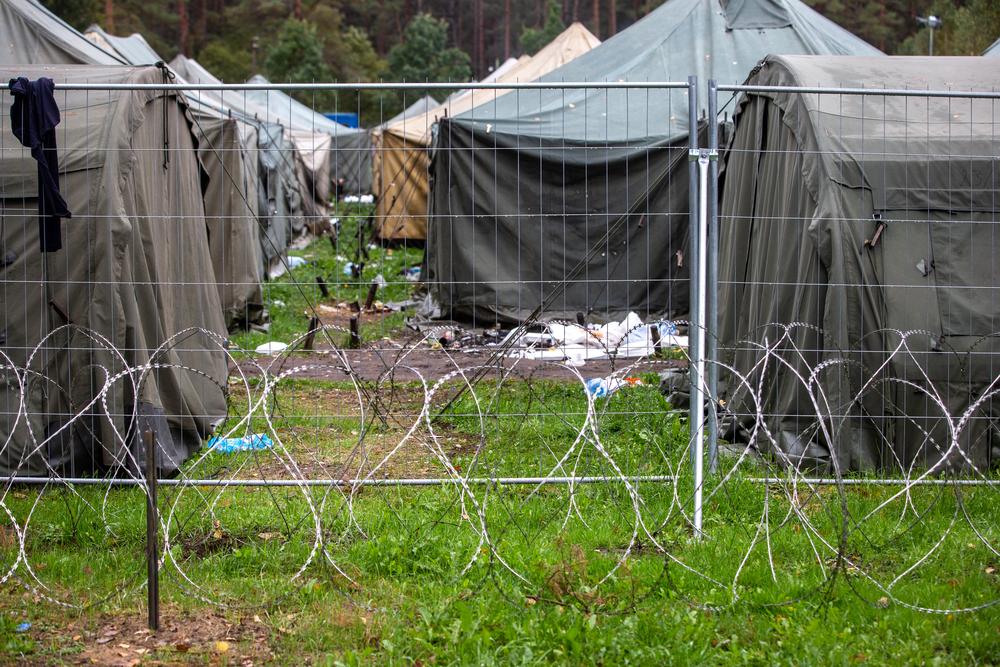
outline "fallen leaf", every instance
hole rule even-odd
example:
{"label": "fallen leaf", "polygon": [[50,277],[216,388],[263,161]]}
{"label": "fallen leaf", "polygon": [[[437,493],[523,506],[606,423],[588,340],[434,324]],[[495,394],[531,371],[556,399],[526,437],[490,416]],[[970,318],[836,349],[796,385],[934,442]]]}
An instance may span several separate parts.
{"label": "fallen leaf", "polygon": [[994,574],[997,570],[997,568],[993,566],[987,566],[985,569],[985,573],[988,574]]}
{"label": "fallen leaf", "polygon": [[109,643],[114,638],[110,636],[104,636],[106,637],[101,637],[96,640],[97,645],[98,644],[104,644]]}
{"label": "fallen leaf", "polygon": [[179,642],[174,644],[174,649],[179,652],[187,652],[191,647],[189,643],[183,642]]}
{"label": "fallen leaf", "polygon": [[889,599],[885,596],[881,596],[875,605],[881,608],[886,608],[889,604]]}
{"label": "fallen leaf", "polygon": [[74,640],[72,641],[78,641],[81,639],[81,635],[74,635],[72,639]]}

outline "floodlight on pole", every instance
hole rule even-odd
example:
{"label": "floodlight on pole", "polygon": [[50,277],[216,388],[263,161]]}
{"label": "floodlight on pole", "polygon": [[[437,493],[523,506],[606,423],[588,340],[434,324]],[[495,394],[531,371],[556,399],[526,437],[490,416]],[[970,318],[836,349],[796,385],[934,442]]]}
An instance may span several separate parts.
{"label": "floodlight on pole", "polygon": [[926,17],[917,17],[918,23],[925,26],[929,29],[929,55],[934,56],[934,31],[942,26],[942,22],[941,18],[934,15],[931,15]]}

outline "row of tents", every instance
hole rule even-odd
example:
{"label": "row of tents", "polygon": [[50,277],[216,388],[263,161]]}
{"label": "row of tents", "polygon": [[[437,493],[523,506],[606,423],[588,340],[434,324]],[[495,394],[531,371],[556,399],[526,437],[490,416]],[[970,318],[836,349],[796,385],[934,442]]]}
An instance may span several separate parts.
{"label": "row of tents", "polygon": [[[57,134],[61,189],[74,217],[63,222],[64,250],[42,254],[34,221],[37,204],[36,172],[30,152],[12,141],[0,144],[0,212],[3,216],[4,351],[7,356],[2,432],[9,434],[0,468],[25,474],[46,474],[49,467],[80,470],[117,466],[135,467],[141,432],[153,429],[161,453],[160,468],[172,472],[198,447],[226,415],[225,389],[228,371],[225,348],[228,329],[266,321],[261,285],[267,275],[280,272],[292,240],[326,224],[331,182],[351,171],[329,157],[368,159],[367,134],[334,124],[279,91],[257,90],[225,97],[220,91],[56,90],[61,119]],[[6,79],[47,77],[62,83],[131,85],[214,81],[197,63],[179,58],[168,68],[140,35],[118,38],[95,27],[83,36],[33,0],[0,1],[0,66]],[[11,137],[10,117],[4,113],[2,136]],[[15,368],[28,368],[23,387],[14,374]],[[32,285],[17,292],[12,285]]]}
{"label": "row of tents", "polygon": [[[853,233],[829,222],[828,238],[841,234],[842,252],[816,236],[822,220],[864,220],[893,209],[873,195],[867,209],[827,206],[837,187],[895,197],[911,178],[912,156],[901,166],[883,159],[874,177],[869,124],[853,144],[836,135],[855,118],[850,108],[815,108],[805,97],[745,94],[719,118],[706,118],[706,96],[699,95],[697,118],[689,118],[686,90],[602,88],[603,81],[682,81],[692,74],[725,83],[779,80],[811,85],[934,86],[994,90],[996,67],[974,60],[890,58],[796,0],[671,0],[604,44],[577,24],[534,57],[508,61],[491,75],[491,81],[594,82],[594,88],[462,91],[439,105],[428,99],[369,132],[339,126],[279,91],[61,91],[63,119],[60,154],[74,217],[64,225],[70,245],[89,248],[81,257],[40,257],[32,243],[33,173],[25,151],[0,150],[5,218],[4,242],[22,249],[21,261],[3,267],[4,281],[31,283],[48,274],[47,290],[8,309],[7,352],[16,367],[56,324],[78,325],[105,337],[100,341],[65,341],[66,348],[90,352],[52,355],[43,373],[59,391],[37,386],[27,397],[33,424],[8,409],[11,438],[2,467],[29,473],[99,450],[104,466],[127,459],[144,424],[155,424],[169,470],[195,449],[224,415],[225,358],[221,343],[233,318],[259,304],[259,285],[295,236],[325,221],[332,182],[376,194],[376,231],[382,239],[426,242],[425,280],[445,315],[489,324],[537,318],[621,319],[627,312],[680,317],[688,312],[688,140],[716,122],[729,142],[748,142],[746,151],[727,154],[722,204],[722,346],[733,345],[752,322],[804,320],[844,334],[835,344],[849,347],[872,321],[853,292],[863,283],[883,298],[897,283],[859,281]],[[70,81],[218,83],[198,62],[178,56],[167,69],[147,66],[154,55],[141,37],[117,38],[94,28],[87,39],[30,0],[0,0],[0,55],[7,74]],[[889,456],[915,461],[926,453],[913,439],[931,428],[899,429],[886,439],[884,424],[860,419],[846,443],[821,442],[794,414],[803,397],[779,383],[772,388],[784,450],[821,465],[835,457],[849,468],[883,464]],[[87,400],[117,368],[141,365],[155,356],[156,366],[140,384],[110,393],[106,409]],[[947,381],[956,410],[974,391],[968,378],[990,375],[944,360],[932,371]],[[883,123],[886,135],[941,131],[940,109],[927,100],[925,112]],[[973,143],[922,153],[923,161],[953,178],[955,155],[997,155],[996,147]],[[800,225],[796,261],[774,256],[789,219]],[[984,195],[966,209],[928,207],[946,222],[963,210],[997,221]],[[835,165],[799,156],[829,143],[846,158]],[[970,315],[985,302],[970,298],[947,308]],[[993,286],[982,261],[967,280]],[[740,161],[771,150],[772,168]],[[196,329],[214,332],[214,340],[172,337]],[[21,393],[8,381],[3,400],[16,407]],[[904,307],[907,325],[933,311]],[[770,272],[797,272],[799,283],[770,279]],[[943,289],[907,284],[927,290],[929,304]],[[835,350],[813,345],[819,360]],[[848,164],[855,180],[837,181]],[[135,357],[117,358],[110,350],[127,350]],[[872,343],[872,351],[889,349],[885,340]],[[33,450],[48,437],[45,457]],[[795,201],[797,216],[780,210]],[[126,161],[112,146],[129,147]],[[989,426],[978,435],[993,443]],[[827,285],[840,276],[840,293]],[[779,136],[788,150],[772,149]]]}

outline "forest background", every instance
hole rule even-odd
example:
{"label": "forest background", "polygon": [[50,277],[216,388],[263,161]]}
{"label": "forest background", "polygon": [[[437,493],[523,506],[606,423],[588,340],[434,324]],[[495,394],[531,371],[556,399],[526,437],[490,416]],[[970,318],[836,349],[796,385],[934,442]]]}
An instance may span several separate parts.
{"label": "forest background", "polygon": [[[114,35],[141,34],[166,61],[181,53],[194,58],[226,82],[240,82],[259,72],[273,81],[465,81],[481,79],[506,59],[536,52],[569,24],[578,20],[603,41],[662,4],[666,0],[42,0],[45,5],[80,31],[95,23]],[[890,55],[926,55],[929,43],[928,30],[917,22],[919,16],[937,15],[944,24],[934,34],[935,55],[978,55],[1000,36],[1000,3],[996,0],[804,0],[816,10]],[[309,93],[298,96],[321,111],[358,111],[365,126],[389,117],[424,91],[408,91],[406,95],[368,93],[358,96]]]}

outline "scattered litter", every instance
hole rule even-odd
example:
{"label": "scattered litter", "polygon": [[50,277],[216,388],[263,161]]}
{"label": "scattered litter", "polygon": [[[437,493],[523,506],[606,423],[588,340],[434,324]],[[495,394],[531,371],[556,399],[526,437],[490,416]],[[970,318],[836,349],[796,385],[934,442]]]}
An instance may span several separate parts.
{"label": "scattered litter", "polygon": [[358,203],[369,204],[374,202],[374,196],[370,194],[358,196],[359,195],[348,195],[343,198],[343,203]]}
{"label": "scattered litter", "polygon": [[347,262],[344,267],[343,272],[344,276],[352,276],[354,272],[356,265],[352,262]]}
{"label": "scattered litter", "polygon": [[303,266],[307,264],[307,260],[302,257],[289,255],[287,262],[289,270],[291,270]]}
{"label": "scattered litter", "polygon": [[377,284],[380,289],[387,287],[387,282],[382,274],[377,274],[373,280],[373,283]]}
{"label": "scattered litter", "polygon": [[383,305],[387,310],[394,311],[400,311],[415,307],[421,303],[421,299],[412,299],[408,300],[395,302],[388,302]]}
{"label": "scattered litter", "polygon": [[258,354],[263,354],[270,355],[277,354],[287,349],[288,345],[287,343],[275,341],[270,342],[259,345],[254,351]]}
{"label": "scattered litter", "polygon": [[343,262],[348,261],[346,257],[340,254],[339,254],[335,256],[335,261],[339,262]]}
{"label": "scattered litter", "polygon": [[18,633],[22,633],[27,631],[31,629],[32,625],[30,622],[25,621],[16,626],[15,631]]}
{"label": "scattered litter", "polygon": [[207,447],[211,450],[222,453],[229,453],[269,449],[273,446],[273,442],[267,434],[254,434],[248,436],[222,439],[217,437],[213,437],[207,442]]}
{"label": "scattered litter", "polygon": [[285,307],[286,305],[287,304],[283,301],[278,299],[276,299],[271,302],[273,306],[280,307]]}
{"label": "scattered litter", "polygon": [[407,281],[412,282],[420,282],[421,278],[421,266],[414,266],[404,270],[404,276]]}
{"label": "scattered litter", "polygon": [[623,387],[630,386],[643,386],[642,380],[636,377],[627,377],[623,379],[615,378],[613,375],[601,378],[594,378],[586,381],[586,389],[588,393],[596,399],[608,397]]}
{"label": "scattered litter", "polygon": [[[498,344],[512,347],[509,356],[528,359],[563,360],[574,365],[581,365],[591,359],[646,357],[654,355],[659,349],[688,346],[688,337],[679,335],[675,323],[663,321],[645,325],[637,314],[631,312],[623,321],[609,323],[601,326],[554,322],[545,325],[547,331],[539,333],[514,330]],[[517,335],[513,342],[510,337]]]}

